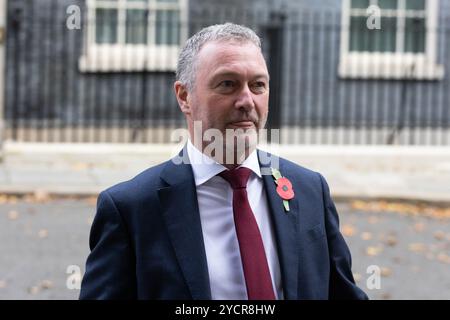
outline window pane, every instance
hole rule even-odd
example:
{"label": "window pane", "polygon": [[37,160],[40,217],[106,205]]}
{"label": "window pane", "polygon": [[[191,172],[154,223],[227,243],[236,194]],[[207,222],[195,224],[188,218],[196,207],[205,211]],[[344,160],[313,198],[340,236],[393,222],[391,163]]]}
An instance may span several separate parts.
{"label": "window pane", "polygon": [[366,22],[366,17],[351,17],[350,24],[350,46],[349,51],[366,51],[364,50],[367,46],[366,43],[368,40]]}
{"label": "window pane", "polygon": [[412,10],[425,10],[425,0],[406,0],[406,8]]}
{"label": "window pane", "polygon": [[179,30],[180,26],[179,21],[179,12],[177,11],[158,10],[156,14],[156,44],[162,44],[175,45],[179,44],[180,40]]}
{"label": "window pane", "polygon": [[366,17],[351,17],[350,40],[350,51],[382,52],[395,52],[396,46],[396,18],[381,18],[381,29],[368,29],[366,23]]}
{"label": "window pane", "polygon": [[398,0],[378,0],[378,6],[382,9],[398,9]]}
{"label": "window pane", "polygon": [[117,43],[117,20],[118,22],[117,13],[117,9],[101,9],[99,7],[96,11],[96,43]]}
{"label": "window pane", "polygon": [[383,18],[382,16],[381,21],[381,30],[370,30],[375,31],[376,35],[375,36],[375,51],[380,52],[395,52],[396,50],[397,23],[397,18]]}
{"label": "window pane", "polygon": [[417,18],[406,18],[405,29],[405,52],[420,53],[425,51],[425,42],[426,34],[425,19]]}
{"label": "window pane", "polygon": [[132,9],[128,9],[126,13],[126,38],[125,42],[131,44],[145,44],[147,41],[147,10]]}
{"label": "window pane", "polygon": [[351,3],[351,8],[363,8],[365,9],[369,7],[369,0],[352,0]]}

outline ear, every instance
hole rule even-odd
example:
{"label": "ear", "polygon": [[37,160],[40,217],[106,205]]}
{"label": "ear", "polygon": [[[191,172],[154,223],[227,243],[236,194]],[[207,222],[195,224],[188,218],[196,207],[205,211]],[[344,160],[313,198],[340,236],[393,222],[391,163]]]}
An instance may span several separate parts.
{"label": "ear", "polygon": [[189,93],[185,85],[180,82],[181,81],[176,81],[174,84],[174,89],[177,100],[180,108],[182,112],[186,115],[190,115],[191,113],[191,109],[189,101]]}

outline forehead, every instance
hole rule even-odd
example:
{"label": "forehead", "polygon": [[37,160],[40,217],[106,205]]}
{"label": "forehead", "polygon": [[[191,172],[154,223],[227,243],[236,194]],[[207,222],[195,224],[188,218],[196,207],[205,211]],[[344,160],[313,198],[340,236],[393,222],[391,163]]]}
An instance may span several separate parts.
{"label": "forehead", "polygon": [[245,74],[253,77],[256,74],[268,77],[267,67],[263,56],[259,47],[250,42],[224,41],[213,41],[205,44],[200,51],[197,60],[197,71],[204,77],[212,77],[221,73],[232,73]]}

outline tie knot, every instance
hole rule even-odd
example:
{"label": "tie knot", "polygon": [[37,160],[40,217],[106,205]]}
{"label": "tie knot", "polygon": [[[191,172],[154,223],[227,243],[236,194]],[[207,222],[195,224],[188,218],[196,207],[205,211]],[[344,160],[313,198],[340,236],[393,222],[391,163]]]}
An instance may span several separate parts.
{"label": "tie knot", "polygon": [[220,173],[219,175],[223,178],[231,185],[232,189],[235,189],[246,188],[247,182],[249,178],[251,171],[249,168],[243,167],[239,167],[239,168],[231,170],[227,170]]}

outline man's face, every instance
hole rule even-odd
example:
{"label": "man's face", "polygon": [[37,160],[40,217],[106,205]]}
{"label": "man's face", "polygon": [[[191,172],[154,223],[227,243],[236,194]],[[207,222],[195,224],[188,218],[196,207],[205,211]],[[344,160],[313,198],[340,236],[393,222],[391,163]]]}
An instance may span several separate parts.
{"label": "man's face", "polygon": [[264,128],[268,113],[269,89],[269,77],[266,64],[259,48],[250,42],[243,42],[227,41],[225,42],[208,42],[201,50],[197,58],[196,80],[194,88],[187,95],[188,112],[183,111],[187,117],[189,129],[192,137],[193,121],[201,121],[203,132],[208,129],[213,128],[220,130],[225,138],[226,129],[258,130]]}

